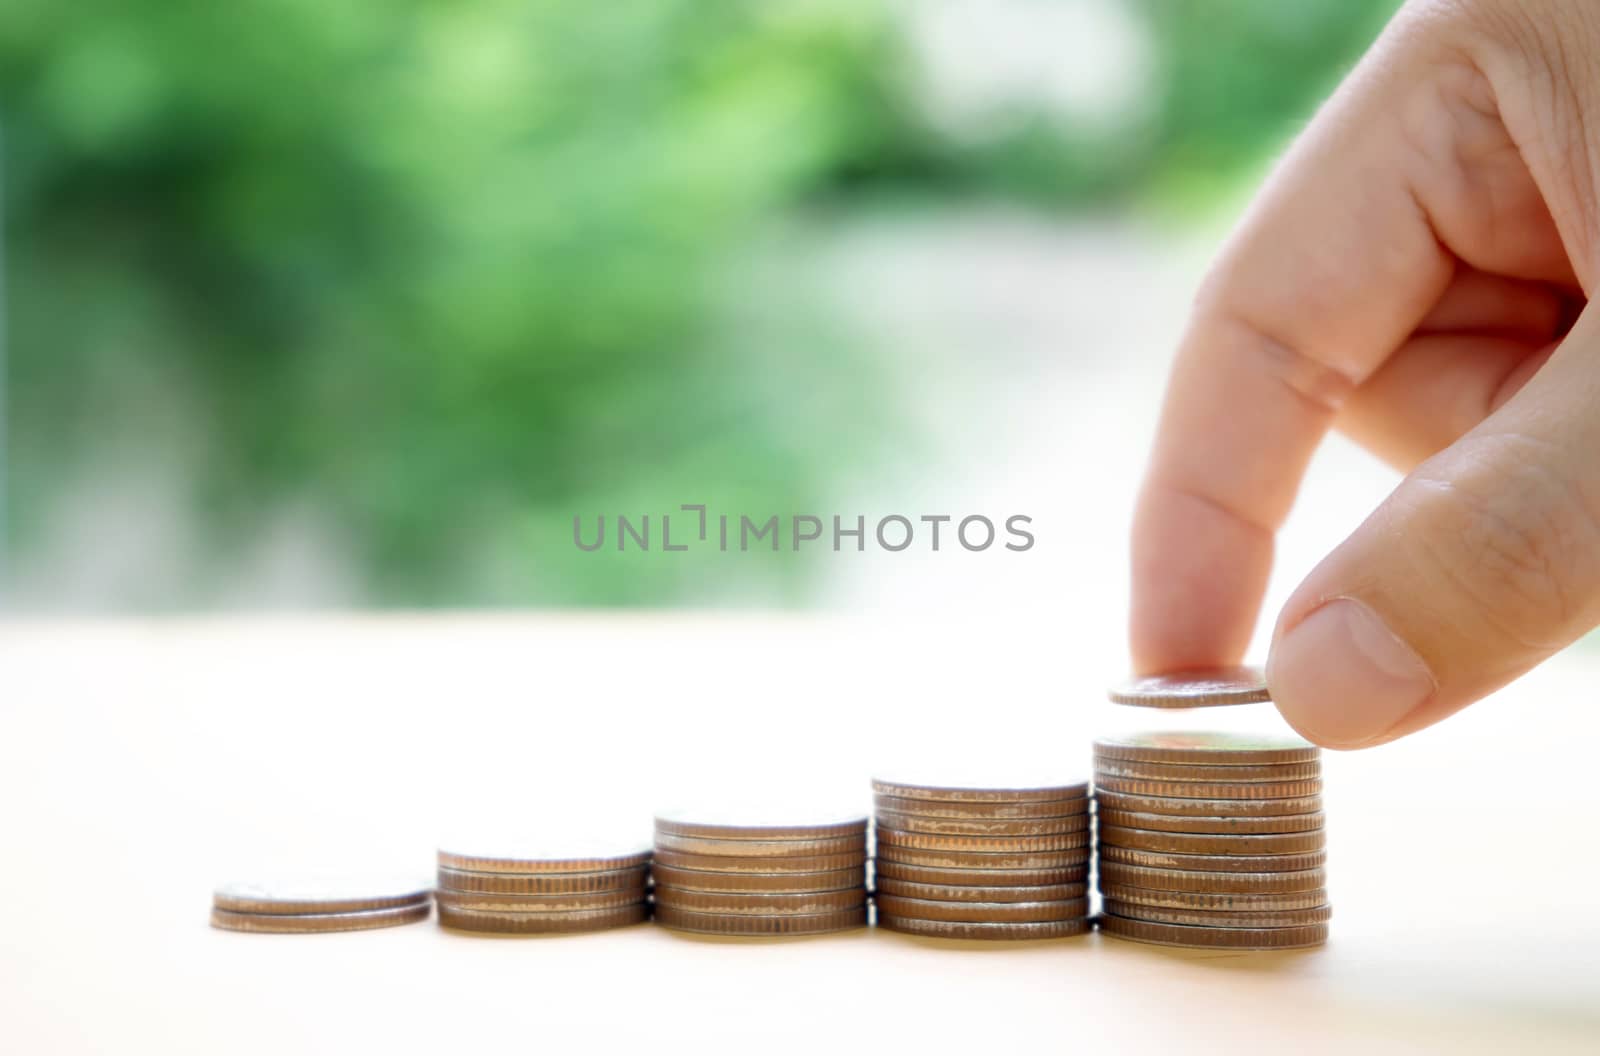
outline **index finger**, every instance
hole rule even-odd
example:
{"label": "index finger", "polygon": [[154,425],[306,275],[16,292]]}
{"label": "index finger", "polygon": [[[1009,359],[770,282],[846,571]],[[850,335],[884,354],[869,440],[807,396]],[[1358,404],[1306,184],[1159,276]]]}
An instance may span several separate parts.
{"label": "index finger", "polygon": [[1417,151],[1401,122],[1420,85],[1392,53],[1400,44],[1387,39],[1374,49],[1290,151],[1213,267],[1180,343],[1134,525],[1131,643],[1136,670],[1150,672],[1238,662],[1248,644],[1271,566],[1274,535],[1289,511],[1308,461],[1347,396],[1413,331],[1450,282],[1455,258],[1440,245],[1412,183]]}

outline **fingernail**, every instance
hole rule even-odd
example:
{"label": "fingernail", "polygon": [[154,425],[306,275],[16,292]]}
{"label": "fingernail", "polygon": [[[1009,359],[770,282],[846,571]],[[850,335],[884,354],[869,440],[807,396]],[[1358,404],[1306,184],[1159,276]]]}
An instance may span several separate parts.
{"label": "fingernail", "polygon": [[1285,634],[1272,649],[1267,666],[1267,677],[1276,705],[1290,725],[1314,742],[1332,748],[1354,748],[1378,739],[1426,701],[1437,687],[1427,667],[1411,647],[1389,629],[1371,608],[1352,598],[1337,598],[1322,605]]}

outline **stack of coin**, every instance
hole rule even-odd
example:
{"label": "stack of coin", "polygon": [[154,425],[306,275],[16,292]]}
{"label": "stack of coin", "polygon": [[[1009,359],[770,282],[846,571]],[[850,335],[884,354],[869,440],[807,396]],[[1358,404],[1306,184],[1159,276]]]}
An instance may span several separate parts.
{"label": "stack of coin", "polygon": [[473,932],[526,935],[591,932],[644,922],[648,917],[649,847],[566,847],[563,852],[544,854],[467,853],[467,849],[438,851],[438,886],[435,892],[441,926]]}
{"label": "stack of coin", "polygon": [[654,911],[656,923],[679,931],[736,936],[814,935],[858,928],[868,923],[865,875],[868,818],[864,815],[788,818],[781,813],[737,818],[696,813],[673,813],[656,817]]}
{"label": "stack of coin", "polygon": [[266,883],[229,883],[221,886],[214,891],[211,924],[217,928],[239,931],[279,933],[303,933],[374,929],[422,921],[429,915],[431,891],[426,884],[408,880],[358,880],[340,879],[306,879]]}
{"label": "stack of coin", "polygon": [[1097,820],[1098,884],[1102,900],[1101,930],[1116,937],[1165,945],[1241,949],[1280,949],[1318,945],[1326,941],[1330,914],[1325,885],[1325,852],[1319,751],[1300,739],[1207,733],[1150,733],[1094,741]]}
{"label": "stack of coin", "polygon": [[929,785],[874,779],[876,845],[874,895],[878,925],[889,930],[943,938],[1007,940],[1059,938],[1088,932],[1089,795],[1087,782],[1009,787],[974,785]]}

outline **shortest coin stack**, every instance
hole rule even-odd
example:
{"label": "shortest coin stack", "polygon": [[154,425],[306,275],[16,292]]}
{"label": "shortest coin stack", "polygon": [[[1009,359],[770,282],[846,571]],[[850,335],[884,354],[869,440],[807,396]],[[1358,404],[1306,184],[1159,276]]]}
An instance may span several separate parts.
{"label": "shortest coin stack", "polygon": [[305,933],[375,929],[417,922],[428,918],[431,892],[427,885],[409,880],[350,880],[342,879],[307,879],[268,883],[235,883],[222,885],[214,891],[211,925],[226,930],[269,933]]}
{"label": "shortest coin stack", "polygon": [[1097,740],[1094,745],[1102,932],[1116,937],[1161,945],[1239,949],[1284,949],[1318,945],[1326,941],[1330,914],[1325,885],[1325,850],[1318,748],[1302,740],[1207,733],[1155,733]]}
{"label": "shortest coin stack", "polygon": [[522,935],[563,934],[598,931],[644,922],[648,917],[647,891],[650,851],[645,847],[574,847],[545,854],[469,854],[467,849],[438,850],[438,887],[435,893],[441,926],[472,932]]}
{"label": "shortest coin stack", "polygon": [[925,785],[874,779],[876,838],[874,898],[879,926],[889,930],[941,938],[1001,940],[1060,938],[1088,933],[1089,796],[1087,782],[1009,787]]}
{"label": "shortest coin stack", "polygon": [[717,935],[761,937],[822,934],[858,928],[867,924],[865,869],[868,819],[864,815],[789,819],[776,815],[734,819],[690,813],[673,813],[656,817],[654,911],[655,922],[674,930]]}

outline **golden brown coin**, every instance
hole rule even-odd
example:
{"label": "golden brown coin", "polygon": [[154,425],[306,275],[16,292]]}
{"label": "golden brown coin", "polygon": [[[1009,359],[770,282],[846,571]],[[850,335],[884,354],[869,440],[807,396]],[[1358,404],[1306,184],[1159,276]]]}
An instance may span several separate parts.
{"label": "golden brown coin", "polygon": [[1166,814],[1172,816],[1221,817],[1254,817],[1285,816],[1316,813],[1323,809],[1320,795],[1278,799],[1194,799],[1125,794],[1098,788],[1094,797],[1101,808],[1134,812]]}
{"label": "golden brown coin", "polygon": [[300,877],[220,885],[213,894],[213,906],[230,912],[264,914],[330,914],[412,906],[429,901],[431,893],[430,885],[413,877],[391,878]]}
{"label": "golden brown coin", "polygon": [[1262,894],[1307,891],[1326,887],[1326,869],[1320,868],[1298,871],[1270,872],[1201,872],[1162,868],[1140,867],[1102,860],[1099,867],[1098,882],[1102,892],[1109,887],[1135,887],[1153,890],[1199,892],[1210,894]]}
{"label": "golden brown coin", "polygon": [[877,862],[891,861],[939,869],[973,869],[1040,870],[1058,869],[1085,864],[1089,859],[1089,848],[1066,851],[1031,853],[996,853],[937,850],[907,847],[891,844],[879,844]]}
{"label": "golden brown coin", "polygon": [[1039,869],[958,868],[924,867],[879,858],[874,863],[875,883],[881,886],[887,879],[914,883],[966,887],[995,887],[1008,888],[1081,883],[1087,880],[1089,870],[1086,857],[1081,863],[1068,866]]}
{"label": "golden brown coin", "polygon": [[435,898],[439,907],[484,912],[532,913],[539,912],[568,912],[578,910],[594,910],[618,908],[645,902],[648,890],[642,885],[633,889],[605,892],[566,894],[518,894],[463,892],[441,889],[436,892]]}
{"label": "golden brown coin", "polygon": [[1097,759],[1095,763],[1096,776],[1171,782],[1217,782],[1240,783],[1300,781],[1321,778],[1321,760],[1302,763],[1243,765],[1166,764],[1105,759]]}
{"label": "golden brown coin", "polygon": [[835,816],[824,816],[814,819],[791,818],[787,820],[751,811],[726,810],[717,812],[675,812],[658,815],[655,819],[655,831],[679,836],[729,840],[822,840],[845,837],[861,837],[865,835],[869,819],[866,815],[853,812]]}
{"label": "golden brown coin", "polygon": [[722,856],[682,852],[662,849],[655,854],[655,864],[676,868],[713,872],[776,874],[812,873],[862,867],[868,858],[864,849],[845,854],[812,855],[789,857]]}
{"label": "golden brown coin", "polygon": [[875,793],[896,798],[951,803],[1016,803],[1083,799],[1088,793],[1087,781],[1073,781],[1047,784],[1010,786],[1000,783],[991,786],[960,784],[936,785],[913,784],[874,778],[872,784]]}
{"label": "golden brown coin", "polygon": [[1099,828],[1099,839],[1102,844],[1132,849],[1187,854],[1255,856],[1268,855],[1301,854],[1322,850],[1325,846],[1325,833],[1319,829],[1312,832],[1262,835],[1229,835],[1177,833],[1130,828],[1109,823],[1103,818]]}
{"label": "golden brown coin", "polygon": [[774,840],[740,839],[720,839],[683,836],[660,832],[656,836],[656,849],[703,855],[771,858],[844,854],[866,848],[865,834],[851,836],[816,839]]}
{"label": "golden brown coin", "polygon": [[876,882],[876,893],[880,895],[948,902],[1039,902],[1087,898],[1087,884],[1082,882],[1031,886],[966,886],[910,882],[881,876]]}
{"label": "golden brown coin", "polygon": [[902,917],[880,912],[877,918],[878,926],[885,930],[934,938],[974,940],[995,940],[1020,941],[1063,938],[1087,934],[1093,928],[1088,918],[1043,922],[988,922],[980,923],[928,920],[910,917]]}
{"label": "golden brown coin", "polygon": [[964,902],[927,900],[880,894],[874,899],[879,912],[896,917],[975,923],[1008,922],[1039,922],[1078,919],[1088,916],[1088,898],[1039,902]]}
{"label": "golden brown coin", "polygon": [[1128,919],[1167,924],[1228,928],[1284,928],[1324,923],[1331,919],[1331,906],[1325,904],[1312,908],[1271,912],[1231,912],[1153,907],[1106,898],[1103,902],[1104,913]]}
{"label": "golden brown coin", "polygon": [[876,816],[876,823],[880,829],[887,828],[907,832],[963,836],[998,837],[1050,836],[1085,831],[1089,826],[1090,815],[1086,812],[1062,817],[1029,819],[966,819],[930,818],[879,809]]}
{"label": "golden brown coin", "polygon": [[444,927],[468,931],[507,934],[566,934],[598,931],[641,923],[649,917],[649,905],[642,902],[617,908],[575,911],[527,913],[478,911],[452,908],[441,904],[439,908],[439,924]]}
{"label": "golden brown coin", "polygon": [[1320,748],[1300,738],[1214,732],[1161,732],[1099,738],[1094,741],[1093,750],[1096,758],[1172,764],[1235,765],[1258,765],[1309,762],[1319,759]]}
{"label": "golden brown coin", "polygon": [[593,873],[523,874],[482,873],[442,868],[437,870],[437,884],[439,888],[463,892],[510,894],[559,894],[596,893],[630,889],[644,886],[648,880],[649,866],[635,866],[624,869]]}
{"label": "golden brown coin", "polygon": [[1124,794],[1165,798],[1216,799],[1280,799],[1320,795],[1322,788],[1320,779],[1298,781],[1241,783],[1185,782],[1163,782],[1096,776],[1096,788]]}
{"label": "golden brown coin", "polygon": [[1100,845],[1099,852],[1101,862],[1131,865],[1147,868],[1172,869],[1195,872],[1296,872],[1324,867],[1326,861],[1326,851],[1318,851],[1295,854],[1263,855],[1214,855],[1180,854],[1132,849],[1109,845]]}
{"label": "golden brown coin", "polygon": [[931,850],[966,851],[988,853],[1045,853],[1075,850],[1089,846],[1089,834],[1086,830],[1053,836],[1015,836],[1011,837],[969,836],[907,832],[879,825],[875,831],[879,849],[889,846]]}
{"label": "golden brown coin", "polygon": [[1110,936],[1161,945],[1192,947],[1266,950],[1310,947],[1324,944],[1329,936],[1327,923],[1285,928],[1223,928],[1151,923],[1104,914],[1099,920],[1100,929]]}
{"label": "golden brown coin", "polygon": [[653,871],[657,884],[671,886],[679,889],[707,893],[813,893],[865,887],[866,871],[864,866],[822,872],[767,874],[714,872],[674,868],[657,863]]}
{"label": "golden brown coin", "polygon": [[1225,667],[1187,669],[1160,675],[1136,677],[1109,690],[1109,700],[1119,704],[1155,708],[1188,708],[1238,705],[1270,701],[1270,697],[1263,672],[1259,667],[1237,665]]}
{"label": "golden brown coin", "polygon": [[1087,795],[1067,799],[1026,802],[950,802],[927,799],[908,799],[888,795],[876,794],[874,800],[876,810],[925,818],[941,818],[961,820],[1013,820],[1070,817],[1087,813],[1090,804]]}
{"label": "golden brown coin", "polygon": [[620,846],[591,854],[589,848],[576,851],[574,857],[562,857],[559,851],[547,857],[533,854],[524,857],[513,854],[477,854],[465,850],[438,850],[437,855],[439,868],[475,872],[525,875],[610,872],[649,864],[651,849]]}
{"label": "golden brown coin", "polygon": [[674,930],[708,934],[755,936],[805,935],[831,933],[863,927],[868,923],[866,907],[811,915],[782,915],[764,916],[694,912],[660,904],[656,909],[655,919],[658,924]]}
{"label": "golden brown coin", "polygon": [[1102,884],[1100,890],[1104,899],[1133,905],[1182,910],[1242,913],[1251,912],[1275,913],[1310,909],[1328,904],[1328,894],[1324,888],[1314,888],[1302,891],[1262,894],[1214,893],[1187,891],[1165,891],[1108,884]]}
{"label": "golden brown coin", "polygon": [[210,922],[213,927],[226,930],[265,933],[313,933],[375,929],[415,923],[426,919],[432,907],[431,902],[384,909],[325,914],[245,913],[216,908],[211,909]]}
{"label": "golden brown coin", "polygon": [[655,890],[655,903],[657,907],[667,906],[693,912],[768,916],[787,915],[815,915],[856,909],[866,904],[867,895],[864,887],[839,891],[815,893],[710,893],[684,890],[658,884]]}
{"label": "golden brown coin", "polygon": [[1161,832],[1224,835],[1242,835],[1304,833],[1320,831],[1325,825],[1325,815],[1320,811],[1308,814],[1259,817],[1200,817],[1145,813],[1102,808],[1097,815],[1101,830],[1111,826]]}

